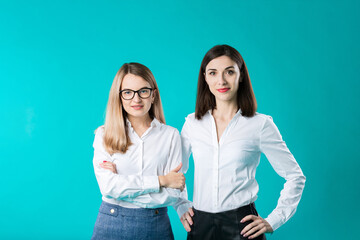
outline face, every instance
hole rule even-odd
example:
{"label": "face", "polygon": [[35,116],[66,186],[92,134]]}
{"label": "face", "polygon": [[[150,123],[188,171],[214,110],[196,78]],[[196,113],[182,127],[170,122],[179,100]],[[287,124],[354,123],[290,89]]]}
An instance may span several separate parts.
{"label": "face", "polygon": [[[120,96],[124,110],[127,112],[129,118],[141,118],[148,117],[149,111],[154,100],[154,89],[148,98],[140,98],[139,94],[135,93],[134,97],[130,100],[126,100],[121,97]],[[130,90],[137,91],[143,88],[151,88],[151,85],[141,77],[131,74],[126,74],[123,79],[121,86],[121,90]],[[132,95],[132,91],[124,91],[124,94],[128,94]],[[145,89],[142,92],[148,91],[146,89]],[[138,92],[141,94],[143,93]]]}
{"label": "face", "polygon": [[240,79],[240,70],[237,64],[227,56],[221,56],[210,61],[206,67],[204,75],[207,83],[211,92],[215,97],[216,101],[237,101],[236,97]]}

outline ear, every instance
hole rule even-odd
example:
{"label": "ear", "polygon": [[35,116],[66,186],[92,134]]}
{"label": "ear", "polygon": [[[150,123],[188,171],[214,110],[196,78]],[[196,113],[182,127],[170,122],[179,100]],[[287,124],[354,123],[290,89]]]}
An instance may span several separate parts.
{"label": "ear", "polygon": [[238,67],[239,73],[239,83],[243,82],[243,78],[244,74],[242,69]]}
{"label": "ear", "polygon": [[206,74],[205,72],[203,73],[205,82],[207,83]]}
{"label": "ear", "polygon": [[155,89],[153,90],[152,99],[152,105],[154,103],[155,97],[157,93],[157,89]]}

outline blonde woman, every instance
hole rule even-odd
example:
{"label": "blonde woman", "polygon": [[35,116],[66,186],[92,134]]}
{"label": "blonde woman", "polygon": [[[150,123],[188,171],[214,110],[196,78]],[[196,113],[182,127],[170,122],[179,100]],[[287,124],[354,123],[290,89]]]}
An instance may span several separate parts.
{"label": "blonde woman", "polygon": [[158,88],[154,76],[146,66],[138,63],[126,63],[120,68],[115,77],[110,92],[107,107],[105,125],[98,128],[95,135],[93,164],[95,173],[102,195],[102,201],[94,229],[92,239],[174,239],[166,207],[172,205],[181,217],[191,205],[187,200],[187,195],[185,187],[185,177],[180,171],[182,164],[181,143],[179,133],[175,128],[166,125]]}

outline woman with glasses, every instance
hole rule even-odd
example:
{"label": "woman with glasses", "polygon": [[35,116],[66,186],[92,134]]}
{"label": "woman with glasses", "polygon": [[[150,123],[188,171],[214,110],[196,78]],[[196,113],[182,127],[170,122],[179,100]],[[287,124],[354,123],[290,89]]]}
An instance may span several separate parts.
{"label": "woman with glasses", "polygon": [[[183,170],[188,169],[188,157],[193,154],[195,170],[193,204],[194,208],[189,210],[181,217],[181,221],[188,232],[188,239],[265,239],[264,233],[272,232],[285,223],[295,212],[301,197],[305,182],[305,178],[302,171],[287,147],[271,117],[256,112],[257,106],[246,65],[240,53],[235,49],[227,45],[217,45],[208,51],[202,61],[198,81],[198,87],[195,113],[191,114],[187,117],[181,133],[183,148]],[[257,198],[259,187],[255,178],[256,169],[259,163],[261,153],[265,154],[275,171],[286,180],[276,207],[266,219],[258,216],[254,203]]]}
{"label": "woman with glasses", "polygon": [[165,125],[165,121],[159,91],[154,76],[148,68],[138,63],[126,63],[120,68],[115,77],[110,91],[106,114],[105,125],[100,127],[96,130],[95,139],[93,144],[94,150],[93,166],[102,196],[102,201],[94,229],[92,239],[174,239],[166,207],[172,205],[181,217],[191,204],[187,200],[184,176],[181,172],[182,162],[181,144],[179,132],[175,128]]}

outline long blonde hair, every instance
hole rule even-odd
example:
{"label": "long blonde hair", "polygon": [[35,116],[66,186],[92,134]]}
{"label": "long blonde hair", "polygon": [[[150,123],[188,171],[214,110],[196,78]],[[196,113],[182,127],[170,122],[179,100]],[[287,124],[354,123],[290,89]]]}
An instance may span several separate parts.
{"label": "long blonde hair", "polygon": [[129,137],[126,121],[126,116],[127,114],[123,108],[119,93],[124,76],[130,73],[141,77],[150,84],[151,88],[156,89],[153,93],[155,95],[154,101],[149,111],[149,114],[152,119],[155,118],[165,124],[165,119],[164,115],[158,87],[152,72],[145,66],[141,64],[132,62],[133,63],[125,63],[118,71],[114,79],[110,90],[106,113],[104,135],[104,147],[109,154],[113,154],[117,152],[124,153],[128,150],[129,146],[132,144]]}

